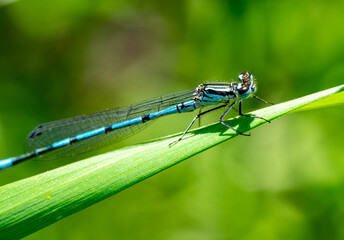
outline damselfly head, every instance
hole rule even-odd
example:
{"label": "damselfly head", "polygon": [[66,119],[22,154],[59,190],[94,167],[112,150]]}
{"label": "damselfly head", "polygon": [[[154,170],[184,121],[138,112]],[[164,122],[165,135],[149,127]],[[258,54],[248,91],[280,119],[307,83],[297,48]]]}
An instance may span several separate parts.
{"label": "damselfly head", "polygon": [[246,98],[256,91],[256,87],[255,80],[252,74],[248,72],[242,72],[238,77],[238,78],[240,82],[237,89],[239,97],[242,98]]}

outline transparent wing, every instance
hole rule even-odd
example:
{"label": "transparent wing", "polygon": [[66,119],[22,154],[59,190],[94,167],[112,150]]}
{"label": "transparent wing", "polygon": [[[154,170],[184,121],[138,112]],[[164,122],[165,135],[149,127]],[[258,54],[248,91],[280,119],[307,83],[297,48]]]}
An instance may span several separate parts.
{"label": "transparent wing", "polygon": [[[114,108],[86,115],[82,115],[62,120],[46,123],[38,126],[31,132],[27,138],[27,145],[30,151],[31,150],[47,146],[63,139],[76,136],[76,135],[102,127],[111,125],[120,122],[144,115],[164,109],[185,101],[191,100],[195,91],[194,89],[185,91],[169,94],[158,97],[125,107]],[[121,128],[113,131],[76,142],[68,146],[53,151],[53,156],[73,156],[100,148],[130,136],[147,126],[147,125],[153,121],[148,121],[144,123]]]}

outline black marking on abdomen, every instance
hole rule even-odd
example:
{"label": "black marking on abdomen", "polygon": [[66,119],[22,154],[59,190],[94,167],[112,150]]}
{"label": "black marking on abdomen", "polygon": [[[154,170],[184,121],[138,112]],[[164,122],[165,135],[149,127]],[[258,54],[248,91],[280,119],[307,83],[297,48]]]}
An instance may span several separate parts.
{"label": "black marking on abdomen", "polygon": [[182,110],[186,108],[187,107],[183,104],[185,103],[181,103],[181,108],[180,109]]}
{"label": "black marking on abdomen", "polygon": [[142,123],[144,123],[149,120],[151,119],[149,115],[145,115],[141,117],[142,121]]}
{"label": "black marking on abdomen", "polygon": [[107,133],[113,130],[112,127],[113,126],[109,126],[105,127],[105,128],[104,132]]}
{"label": "black marking on abdomen", "polygon": [[179,107],[179,103],[177,106],[176,104],[176,108],[179,114],[180,112],[181,114]]}
{"label": "black marking on abdomen", "polygon": [[71,138],[69,144],[71,144],[75,142],[79,141],[76,137],[72,137],[74,138]]}

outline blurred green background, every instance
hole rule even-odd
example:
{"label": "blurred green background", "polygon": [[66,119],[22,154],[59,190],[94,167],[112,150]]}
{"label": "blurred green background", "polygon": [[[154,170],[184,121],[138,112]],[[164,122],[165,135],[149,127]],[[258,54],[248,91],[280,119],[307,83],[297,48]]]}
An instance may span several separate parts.
{"label": "blurred green background", "polygon": [[[233,81],[241,71],[253,71],[258,83],[257,95],[269,101],[277,103],[343,84],[344,74],[344,1],[209,1],[194,0],[182,1],[98,1],[68,0],[52,1],[32,0],[13,2],[2,0],[0,10],[0,155],[3,158],[25,153],[25,137],[38,124],[116,106],[126,105],[167,93],[194,88],[200,83],[214,81]],[[232,239],[344,239],[344,187],[343,106],[289,115],[254,130],[251,137],[238,137],[194,157],[85,210],[31,235],[27,239]],[[117,148],[183,131],[195,114],[191,113],[163,118],[135,136],[119,143],[111,148]],[[70,163],[66,160],[29,161],[0,173],[0,184],[3,185]],[[263,103],[248,98],[244,103],[244,111],[248,111],[263,107]],[[222,111],[203,118],[202,124],[216,122]]]}

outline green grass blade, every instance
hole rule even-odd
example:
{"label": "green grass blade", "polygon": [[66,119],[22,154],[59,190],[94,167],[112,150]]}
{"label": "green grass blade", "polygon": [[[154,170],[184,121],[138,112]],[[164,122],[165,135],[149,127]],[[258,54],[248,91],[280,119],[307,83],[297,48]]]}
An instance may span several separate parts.
{"label": "green grass blade", "polygon": [[[24,237],[57,221],[92,205],[130,186],[209,148],[236,136],[232,131],[217,123],[190,132],[183,141],[171,147],[167,145],[177,137],[177,135],[159,139],[154,141],[125,148],[90,158],[7,185],[0,188],[0,239],[11,239]],[[344,85],[333,88],[287,102],[272,106],[252,112],[252,114],[272,120],[291,112],[341,104],[344,102]],[[243,133],[266,123],[262,120],[249,118],[237,117],[226,122]]]}

